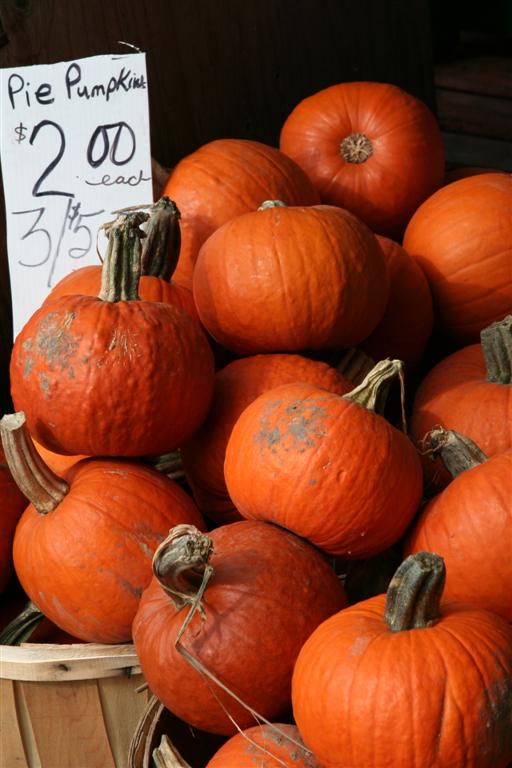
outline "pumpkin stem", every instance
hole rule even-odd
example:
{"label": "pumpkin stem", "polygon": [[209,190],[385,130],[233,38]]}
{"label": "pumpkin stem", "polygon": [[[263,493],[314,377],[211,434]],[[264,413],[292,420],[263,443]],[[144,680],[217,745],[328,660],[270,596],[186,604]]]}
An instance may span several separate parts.
{"label": "pumpkin stem", "polygon": [[344,138],[340,143],[340,152],[346,162],[354,164],[360,164],[366,162],[373,153],[373,147],[370,139],[364,134],[359,132],[355,132]]}
{"label": "pumpkin stem", "polygon": [[180,219],[180,213],[175,203],[168,196],[163,196],[160,200],[151,206],[149,210],[149,219],[144,227],[145,237],[142,244],[141,263],[141,274],[147,276],[154,276],[169,282],[176,267],[179,258],[181,242]]}
{"label": "pumpkin stem", "polygon": [[194,605],[203,592],[207,582],[213,573],[213,569],[208,562],[214,545],[208,535],[201,533],[194,525],[180,524],[171,529],[166,539],[159,545],[154,554],[153,561],[153,572],[163,590],[171,597],[178,611],[186,605]]}
{"label": "pumpkin stem", "polygon": [[454,478],[463,472],[480,465],[486,461],[488,457],[483,452],[471,439],[452,430],[447,430],[439,427],[428,432],[423,439],[422,445],[426,446],[425,454],[429,454],[434,460],[440,456],[446,468]]}
{"label": "pumpkin stem", "polygon": [[101,290],[98,297],[102,300],[113,303],[121,301],[139,300],[138,287],[141,270],[141,241],[145,234],[139,226],[148,219],[148,214],[140,211],[121,213],[112,224],[105,227],[108,238],[108,243],[102,270]]}
{"label": "pumpkin stem", "polygon": [[355,348],[351,348],[343,353],[341,357],[335,365],[336,370],[350,381],[356,386],[360,384],[375,365],[375,361],[367,355],[362,350]]}
{"label": "pumpkin stem", "polygon": [[4,415],[0,421],[0,433],[4,451],[11,473],[18,487],[34,506],[38,513],[43,514],[50,512],[58,506],[69,491],[67,482],[54,473],[45,463],[35,447],[27,429],[25,415],[22,411],[17,413]]}
{"label": "pumpkin stem", "polygon": [[4,628],[0,634],[0,646],[5,645],[16,646],[27,641],[44,617],[43,613],[30,600],[21,613],[17,616]]}
{"label": "pumpkin stem", "polygon": [[377,363],[369,372],[361,383],[350,392],[342,397],[374,412],[383,417],[390,387],[393,381],[398,377],[400,384],[402,426],[403,432],[407,433],[405,408],[404,363],[399,360],[386,359]]}
{"label": "pumpkin stem", "polygon": [[282,201],[278,200],[266,200],[258,207],[257,211],[262,211],[270,208],[281,207],[287,207],[287,204]]}
{"label": "pumpkin stem", "polygon": [[390,631],[395,632],[424,628],[431,626],[440,618],[440,602],[445,582],[446,571],[443,558],[436,554],[428,552],[419,552],[410,556],[399,566],[391,580],[387,592],[384,619]]}
{"label": "pumpkin stem", "polygon": [[483,330],[480,335],[482,349],[486,367],[487,375],[486,377],[487,381],[501,384],[512,384],[512,315],[509,315],[501,321],[492,324]]}
{"label": "pumpkin stem", "polygon": [[167,735],[165,733],[161,738],[160,745],[153,750],[152,755],[155,768],[192,768],[183,758],[174,746]]}

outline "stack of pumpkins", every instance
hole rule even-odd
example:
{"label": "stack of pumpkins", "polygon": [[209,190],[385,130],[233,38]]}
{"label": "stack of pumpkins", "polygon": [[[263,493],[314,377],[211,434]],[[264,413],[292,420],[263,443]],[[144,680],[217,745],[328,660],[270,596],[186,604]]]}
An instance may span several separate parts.
{"label": "stack of pumpkins", "polygon": [[[2,539],[13,546],[15,572],[26,594],[56,626],[80,640],[113,643],[133,640],[149,686],[168,709],[193,727],[232,737],[210,761],[210,768],[251,765],[338,768],[504,768],[512,759],[512,389],[512,178],[501,172],[476,173],[446,185],[442,137],[427,106],[393,85],[350,82],[328,88],[299,103],[283,125],[280,149],[236,138],[212,141],[182,160],[171,173],[160,201],[146,211],[126,212],[107,225],[108,247],[103,266],[79,269],[59,283],[16,338],[11,363],[12,396],[17,412],[1,419],[2,442],[13,477],[30,504],[15,524],[26,503],[6,476],[2,506],[9,510]],[[151,464],[178,448],[187,483],[185,490]],[[362,571],[368,599],[352,587]],[[364,373],[346,364],[356,357]]]}

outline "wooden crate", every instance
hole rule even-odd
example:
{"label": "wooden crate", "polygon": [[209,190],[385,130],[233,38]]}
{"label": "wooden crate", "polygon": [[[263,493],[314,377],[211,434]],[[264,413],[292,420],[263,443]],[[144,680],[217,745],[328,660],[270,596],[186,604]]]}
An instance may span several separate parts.
{"label": "wooden crate", "polygon": [[138,721],[147,704],[148,694],[136,691],[144,683],[133,644],[109,645],[91,644],[53,645],[28,643],[18,647],[0,646],[0,767],[5,768],[126,768],[129,746]]}

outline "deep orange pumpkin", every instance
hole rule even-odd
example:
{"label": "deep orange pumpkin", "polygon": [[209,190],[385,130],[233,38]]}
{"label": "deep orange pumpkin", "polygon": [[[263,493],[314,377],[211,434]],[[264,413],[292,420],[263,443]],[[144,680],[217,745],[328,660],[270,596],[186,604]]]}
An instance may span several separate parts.
{"label": "deep orange pumpkin", "polygon": [[137,290],[140,259],[140,214],[125,214],[111,227],[108,251],[104,262],[101,298],[76,295],[64,296],[37,310],[17,336],[11,358],[11,388],[15,408],[25,412],[30,432],[40,444],[58,453],[113,456],[137,456],[166,453],[191,436],[205,418],[213,392],[214,364],[211,349],[200,325],[183,311],[166,304],[139,300]]}
{"label": "deep orange pumpkin", "polygon": [[257,210],[230,220],[211,235],[201,248],[194,272],[193,293],[200,318],[210,333],[227,348],[239,354],[254,354],[262,352],[292,352],[310,349],[341,348],[354,346],[368,336],[382,317],[388,299],[388,275],[384,257],[375,237],[367,227],[348,212],[334,206],[283,206],[277,201],[268,201]]}
{"label": "deep orange pumpkin", "polygon": [[205,240],[219,227],[231,218],[256,209],[262,201],[270,198],[282,200],[290,205],[313,205],[319,203],[319,196],[306,174],[296,163],[277,149],[260,142],[238,139],[218,139],[204,145],[180,161],[173,170],[162,192],[176,202],[181,212],[182,249],[175,275],[176,281],[188,287],[192,287],[192,276],[199,249]]}
{"label": "deep orange pumpkin", "polygon": [[[435,427],[451,429],[467,436],[477,443],[486,455],[490,456],[512,448],[512,315],[490,326],[481,333],[481,344],[470,345],[450,355],[436,365],[423,379],[415,395],[411,418],[411,436],[420,448],[424,437]],[[445,487],[451,478],[439,460],[434,460],[424,452],[423,459],[426,481],[426,490],[431,495]]]}
{"label": "deep orange pumpkin", "polygon": [[348,209],[368,224],[374,232],[396,238],[400,237],[410,217],[419,205],[442,184],[444,175],[444,152],[441,132],[433,115],[424,103],[394,85],[372,82],[349,82],[331,86],[312,95],[298,104],[287,118],[281,131],[280,148],[303,168],[319,191],[322,201]]}
{"label": "deep orange pumpkin", "polygon": [[12,472],[31,500],[19,521],[14,538],[13,554],[16,573],[25,592],[36,606],[57,626],[74,636],[89,642],[121,643],[131,639],[131,625],[141,593],[151,579],[151,559],[156,548],[171,527],[179,523],[189,523],[204,529],[202,518],[191,498],[176,484],[164,475],[137,462],[103,459],[84,459],[69,470],[66,482],[52,473],[41,460],[27,433],[22,413],[2,418],[1,426],[2,436]]}
{"label": "deep orange pumpkin", "polygon": [[4,591],[12,574],[12,544],[17,523],[24,510],[29,502],[17,486],[11,474],[6,462],[5,456],[0,445],[0,594]]}
{"label": "deep orange pumpkin", "polygon": [[[140,298],[146,301],[161,302],[172,305],[183,310],[195,319],[199,320],[191,290],[173,281],[172,276],[178,260],[180,247],[179,212],[173,202],[164,197],[149,209],[150,219],[145,225],[145,236],[142,242],[141,265],[141,275],[138,286]],[[62,296],[77,294],[97,297],[100,293],[102,269],[101,265],[90,265],[78,269],[63,277],[51,290],[44,302],[44,305]]]}
{"label": "deep orange pumpkin", "polygon": [[412,519],[420,502],[422,485],[421,464],[411,441],[374,410],[387,384],[397,376],[396,363],[386,362],[377,366],[362,384],[347,395],[340,396],[311,385],[298,383],[282,385],[262,394],[245,409],[234,426],[226,449],[225,476],[228,491],[237,509],[244,517],[274,522],[307,539],[326,552],[348,558],[364,558],[381,552],[399,539]]}
{"label": "deep orange pumpkin", "polygon": [[[343,587],[326,559],[310,544],[277,527],[257,521],[242,521],[219,527],[203,537],[188,526],[178,526],[154,554],[154,570],[158,575],[144,592],[133,625],[133,638],[143,673],[152,691],[167,708],[187,723],[202,730],[230,735],[236,732],[235,722],[242,729],[254,724],[253,715],[215,682],[200,672],[190,663],[196,659],[212,674],[254,710],[267,719],[279,719],[288,711],[290,704],[290,682],[294,661],[305,640],[319,623],[346,604]],[[192,605],[200,605],[181,637],[180,646],[188,656],[176,648],[177,637]],[[227,718],[224,707],[235,720]]]}
{"label": "deep orange pumpkin", "polygon": [[296,725],[278,723],[270,725],[266,724],[251,727],[229,739],[216,753],[209,761],[206,768],[257,768],[310,768],[322,768],[309,750],[304,746]]}
{"label": "deep orange pumpkin", "polygon": [[224,463],[226,447],[233,426],[244,409],[263,392],[283,383],[305,381],[341,395],[350,391],[354,386],[334,368],[322,362],[309,359],[300,355],[282,354],[268,354],[251,356],[233,361],[216,373],[212,406],[202,427],[181,449],[184,470],[193,491],[195,500],[203,513],[218,523],[224,523],[241,518],[228,495],[224,478]]}
{"label": "deep orange pumpkin", "polygon": [[[409,554],[426,549],[439,553],[445,559],[447,570],[445,600],[470,603],[495,612],[512,623],[512,596],[510,588],[512,579],[512,449],[486,459],[467,445],[467,437],[462,437],[452,430],[435,430],[437,448],[454,477],[448,487],[428,502],[415,522],[405,544],[405,552]],[[455,459],[457,463],[456,469],[452,469]]]}
{"label": "deep orange pumpkin", "polygon": [[512,175],[503,173],[490,173],[467,177],[443,187],[421,205],[410,220],[404,236],[404,248],[417,260],[427,276],[433,294],[436,323],[439,331],[445,333],[459,345],[477,342],[481,331],[491,323],[512,312],[512,215]]}
{"label": "deep orange pumpkin", "polygon": [[441,558],[430,553],[422,553],[406,560],[393,577],[387,595],[380,595],[343,610],[320,625],[301,649],[293,674],[292,693],[294,716],[304,741],[315,753],[319,761],[330,768],[410,768],[414,766],[460,766],[466,768],[503,768],[512,758],[512,627],[494,614],[472,606],[444,603],[439,608],[444,574]]}
{"label": "deep orange pumpkin", "polygon": [[397,243],[382,236],[376,236],[386,260],[390,283],[388,302],[383,316],[374,331],[358,346],[376,361],[389,357],[402,360],[408,369],[414,369],[420,362],[431,334],[434,320],[433,316],[432,297],[427,279],[416,261]]}

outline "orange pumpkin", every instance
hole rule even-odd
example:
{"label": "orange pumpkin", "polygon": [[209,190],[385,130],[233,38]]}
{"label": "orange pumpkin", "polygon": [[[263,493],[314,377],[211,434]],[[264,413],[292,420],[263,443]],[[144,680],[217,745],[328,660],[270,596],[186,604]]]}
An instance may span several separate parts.
{"label": "orange pumpkin", "polygon": [[330,768],[410,768],[414,766],[454,766],[468,768],[504,768],[512,758],[512,627],[498,616],[474,606],[440,603],[445,571],[442,557],[424,551],[409,558],[399,567],[385,595],[380,595],[343,610],[320,625],[305,643],[296,662],[292,683],[292,696],[294,716],[304,742],[312,749],[320,762]]}
{"label": "orange pumpkin", "polygon": [[209,761],[206,768],[256,768],[309,768],[322,768],[310,751],[304,746],[296,725],[278,723],[258,725],[247,729],[230,738],[215,754]]}
{"label": "orange pumpkin", "polygon": [[296,163],[277,149],[260,142],[232,138],[215,140],[204,145],[180,161],[173,170],[162,192],[176,202],[181,212],[182,249],[175,275],[176,281],[188,287],[192,287],[192,276],[199,249],[205,240],[219,227],[231,218],[256,209],[263,200],[273,198],[280,199],[290,205],[313,205],[319,202],[319,196],[306,174]]}
{"label": "orange pumpkin", "polygon": [[365,222],[374,232],[396,238],[400,237],[410,217],[419,205],[442,184],[444,175],[444,151],[441,132],[433,115],[424,103],[394,85],[372,82],[349,82],[331,86],[312,95],[298,104],[287,118],[281,130],[280,148],[304,169],[320,193],[322,201],[348,209]]}
{"label": "orange pumpkin", "polygon": [[489,173],[470,176],[443,187],[423,203],[412,216],[405,233],[403,244],[408,253],[417,260],[427,276],[433,296],[437,329],[459,345],[477,343],[481,331],[491,323],[512,312],[512,282],[511,278],[512,244],[512,175],[502,173]]}
{"label": "orange pumpkin", "polygon": [[227,348],[239,354],[254,354],[262,352],[289,352],[353,346],[370,334],[383,315],[388,296],[388,274],[382,251],[370,230],[348,212],[334,206],[288,207],[277,201],[268,201],[257,210],[230,220],[211,235],[201,248],[194,272],[193,287],[194,297],[201,321],[211,334]]}
{"label": "orange pumpkin", "polygon": [[192,488],[196,502],[203,513],[218,523],[224,523],[241,518],[228,495],[224,477],[224,462],[227,443],[235,422],[246,407],[263,392],[281,384],[296,381],[306,381],[339,394],[345,394],[353,388],[351,383],[333,368],[325,363],[309,359],[299,355],[283,354],[269,354],[252,356],[235,360],[216,373],[212,406],[206,419],[199,431],[182,446],[181,454],[187,479]]}

